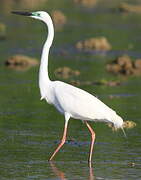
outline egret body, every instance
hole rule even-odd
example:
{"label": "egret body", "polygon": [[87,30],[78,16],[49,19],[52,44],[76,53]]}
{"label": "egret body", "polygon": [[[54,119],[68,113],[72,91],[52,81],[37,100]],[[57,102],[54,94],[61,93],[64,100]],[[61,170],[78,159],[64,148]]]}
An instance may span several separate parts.
{"label": "egret body", "polygon": [[54,29],[52,20],[48,13],[43,11],[31,12],[15,12],[15,11],[12,13],[28,16],[43,21],[47,26],[48,30],[48,34],[47,39],[43,47],[39,72],[39,83],[41,98],[41,100],[44,99],[50,104],[53,104],[59,112],[63,114],[65,118],[65,124],[63,136],[61,142],[50,158],[49,160],[52,160],[55,155],[63,145],[65,143],[66,139],[68,122],[70,118],[78,119],[83,121],[85,123],[89,130],[91,134],[91,143],[89,155],[89,162],[91,162],[93,149],[95,138],[95,133],[89,124],[88,121],[99,122],[104,122],[113,124],[115,128],[123,128],[123,120],[120,116],[116,114],[116,112],[106,105],[104,103],[94,96],[83,90],[66,83],[59,81],[51,81],[48,74],[48,59],[50,47],[51,47],[54,36]]}

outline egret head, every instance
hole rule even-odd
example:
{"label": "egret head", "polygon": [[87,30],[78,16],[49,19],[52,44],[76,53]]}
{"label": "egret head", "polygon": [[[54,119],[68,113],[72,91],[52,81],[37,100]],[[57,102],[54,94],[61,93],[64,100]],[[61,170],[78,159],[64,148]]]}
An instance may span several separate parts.
{"label": "egret head", "polygon": [[38,19],[42,21],[48,21],[46,20],[50,19],[50,17],[48,13],[44,11],[29,12],[22,12],[16,11],[12,11],[12,13],[19,15],[27,16],[31,17],[35,19]]}
{"label": "egret head", "polygon": [[12,11],[12,13],[19,15],[21,15],[29,17],[43,21],[47,26],[48,28],[48,39],[49,37],[48,42],[48,47],[50,47],[52,43],[54,35],[54,29],[53,22],[50,16],[47,12],[43,11],[30,12],[26,12]]}

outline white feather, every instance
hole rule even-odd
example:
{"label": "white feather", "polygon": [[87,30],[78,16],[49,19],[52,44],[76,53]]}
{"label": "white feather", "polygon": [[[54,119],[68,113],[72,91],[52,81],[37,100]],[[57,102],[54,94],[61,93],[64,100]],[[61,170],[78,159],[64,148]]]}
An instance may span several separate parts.
{"label": "white feather", "polygon": [[51,88],[52,87],[50,92],[49,93],[49,97],[47,92],[47,95],[45,98],[49,103],[54,105],[57,109],[59,111],[63,114],[66,112],[69,113],[72,118],[76,119],[92,121],[101,121],[114,124],[116,128],[118,128],[122,126],[123,122],[122,118],[117,115],[115,111],[110,108],[97,98],[89,93],[81,89],[77,88],[73,86],[60,81],[52,81],[50,84]]}
{"label": "white feather", "polygon": [[44,45],[42,53],[40,69],[39,74],[39,84],[41,95],[41,99],[46,99],[46,100],[49,104],[53,104],[57,109],[60,112],[65,115],[65,113],[69,114],[72,118],[76,119],[92,121],[101,121],[111,123],[117,128],[118,128],[122,127],[123,123],[123,122],[122,118],[117,115],[115,111],[110,108],[97,98],[89,93],[81,89],[75,87],[66,83],[59,81],[51,81],[48,76],[48,56],[50,47],[52,44],[53,39],[54,35],[54,30],[52,21],[50,16],[45,12],[39,11],[40,15],[40,17],[36,17],[36,19],[39,19],[46,23],[48,28],[48,35],[47,40]]}
{"label": "white feather", "polygon": [[43,48],[42,52],[40,68],[39,73],[39,85],[41,97],[41,100],[44,99],[50,104],[53,104],[59,112],[60,112],[64,115],[65,119],[65,124],[63,136],[61,142],[50,158],[51,161],[55,155],[63,145],[64,144],[66,139],[68,122],[70,118],[70,117],[84,121],[89,130],[90,131],[92,140],[91,139],[91,144],[89,156],[89,164],[91,168],[92,152],[95,139],[95,133],[90,126],[87,121],[95,121],[111,123],[115,126],[116,130],[118,128],[122,128],[123,130],[123,121],[121,117],[116,114],[116,112],[106,105],[101,101],[97,98],[89,93],[81,89],[77,88],[73,86],[60,81],[51,81],[48,75],[48,59],[50,47],[51,47],[54,36],[54,29],[53,25],[52,20],[48,13],[41,11],[37,11],[39,12],[28,13],[30,12],[13,12],[13,13],[21,15],[26,15],[36,19],[38,19],[42,21],[47,25],[48,29],[48,36]]}

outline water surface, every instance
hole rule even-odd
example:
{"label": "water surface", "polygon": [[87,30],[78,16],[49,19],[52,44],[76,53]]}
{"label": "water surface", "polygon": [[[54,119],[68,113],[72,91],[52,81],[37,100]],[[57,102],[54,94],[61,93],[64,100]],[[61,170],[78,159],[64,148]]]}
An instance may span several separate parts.
{"label": "water surface", "polygon": [[[120,76],[115,76],[106,72],[105,68],[105,64],[119,55],[128,54],[134,59],[141,58],[141,43],[140,39],[141,33],[140,14],[123,14],[117,11],[110,11],[119,5],[119,0],[114,1],[106,0],[110,3],[105,3],[101,0],[97,6],[89,9],[75,4],[71,1],[60,0],[60,3],[56,0],[50,0],[40,3],[36,2],[36,6],[30,6],[33,4],[22,4],[20,0],[18,4],[11,0],[10,2],[1,1],[1,8],[0,21],[7,24],[7,37],[5,41],[0,41],[0,93],[0,175],[0,179],[29,179],[68,180],[80,179],[99,180],[140,179],[141,175],[141,145],[140,141],[141,137],[141,113],[140,109],[141,105],[141,82],[140,77],[131,77],[127,78]],[[46,28],[40,22],[23,17],[13,15],[8,12],[16,9],[32,10],[41,9],[51,12],[52,10],[59,9],[67,16],[67,22],[61,30],[55,32],[54,44],[50,54],[49,71],[51,79],[56,80],[54,70],[59,67],[67,66],[73,69],[77,69],[82,73],[77,77],[72,77],[66,80],[60,78],[60,80],[68,82],[72,80],[89,81],[97,81],[102,79],[111,80],[119,80],[122,82],[121,86],[114,87],[90,85],[80,85],[80,87],[97,96],[104,102],[115,110],[126,120],[132,120],[137,123],[137,127],[126,131],[127,135],[127,140],[123,135],[121,131],[114,133],[109,127],[102,123],[91,123],[96,133],[96,141],[94,150],[93,163],[92,169],[89,168],[87,161],[90,143],[90,135],[84,124],[80,121],[74,120],[70,120],[68,135],[68,140],[62,149],[56,156],[52,165],[47,161],[61,139],[64,123],[64,117],[57,112],[55,108],[49,105],[44,101],[40,101],[40,97],[38,85],[38,67],[33,68],[23,72],[11,70],[4,66],[4,61],[10,56],[16,54],[23,54],[40,59],[41,48],[46,37]],[[96,36],[106,36],[112,45],[112,50],[106,53],[93,51],[89,52],[75,50],[75,44],[77,41]]]}

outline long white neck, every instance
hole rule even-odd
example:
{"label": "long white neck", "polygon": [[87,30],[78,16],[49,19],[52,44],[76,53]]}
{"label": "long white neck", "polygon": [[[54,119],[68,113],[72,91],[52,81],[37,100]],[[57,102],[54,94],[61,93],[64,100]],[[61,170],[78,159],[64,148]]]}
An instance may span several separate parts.
{"label": "long white neck", "polygon": [[48,59],[50,47],[51,47],[54,36],[54,29],[52,20],[50,16],[48,14],[43,20],[43,22],[47,25],[48,29],[48,34],[47,39],[43,47],[41,58],[41,60],[39,72],[39,84],[41,96],[42,99],[46,96],[47,88],[49,84],[52,81],[49,79],[48,70]]}

